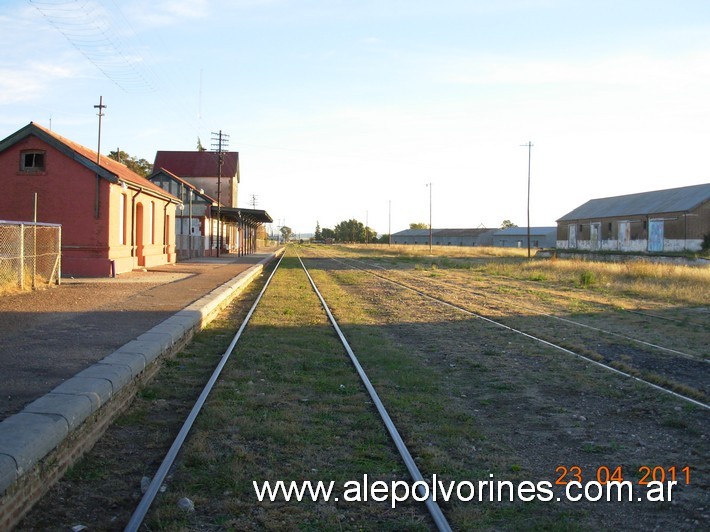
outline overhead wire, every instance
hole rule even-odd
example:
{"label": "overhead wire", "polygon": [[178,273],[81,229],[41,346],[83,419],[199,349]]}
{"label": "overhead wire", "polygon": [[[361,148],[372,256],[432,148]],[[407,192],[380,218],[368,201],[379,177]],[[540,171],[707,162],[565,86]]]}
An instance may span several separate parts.
{"label": "overhead wire", "polygon": [[[27,0],[53,28],[54,28],[105,77],[126,94],[169,94],[170,98],[162,98],[163,107],[187,124],[192,131],[197,131],[196,123],[174,83],[156,70],[145,58],[145,54],[150,54],[150,48],[139,42],[139,34],[115,1],[111,0],[110,5],[101,5],[91,0]],[[115,20],[120,20],[123,30],[118,29]],[[128,42],[123,36],[128,36]],[[157,64],[153,56],[152,61]]]}

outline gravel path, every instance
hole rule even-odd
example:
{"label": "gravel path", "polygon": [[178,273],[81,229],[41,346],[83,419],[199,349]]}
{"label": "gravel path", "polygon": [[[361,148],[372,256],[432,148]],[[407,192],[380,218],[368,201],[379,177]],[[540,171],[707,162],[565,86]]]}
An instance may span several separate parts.
{"label": "gravel path", "polygon": [[228,255],[218,258],[203,258],[143,271],[136,271],[121,275],[114,279],[63,279],[61,286],[43,290],[0,296],[0,420],[19,411],[28,403],[45,394],[65,380],[109,354],[272,253],[276,249],[262,249],[259,253],[242,257]]}

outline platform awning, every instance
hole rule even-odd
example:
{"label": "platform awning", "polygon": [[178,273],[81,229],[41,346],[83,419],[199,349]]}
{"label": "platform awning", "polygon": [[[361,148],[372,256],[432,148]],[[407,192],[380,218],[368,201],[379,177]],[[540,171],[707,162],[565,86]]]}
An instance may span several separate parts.
{"label": "platform awning", "polygon": [[[264,210],[229,207],[220,207],[219,212],[221,219],[226,222],[245,222],[250,225],[254,225],[254,226],[266,223],[273,223],[273,220],[269,214]],[[212,206],[211,209],[212,215],[216,217],[218,213],[218,206]]]}

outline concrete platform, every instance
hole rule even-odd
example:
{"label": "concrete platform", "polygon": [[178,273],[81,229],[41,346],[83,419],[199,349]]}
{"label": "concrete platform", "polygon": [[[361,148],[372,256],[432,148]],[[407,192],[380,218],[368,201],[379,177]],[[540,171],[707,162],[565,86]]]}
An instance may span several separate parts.
{"label": "concrete platform", "polygon": [[[14,484],[39,464],[90,417],[101,409],[160,357],[179,348],[230,300],[260,274],[264,266],[279,253],[275,250],[242,257],[207,258],[108,280],[72,280],[57,288],[13,296],[0,302],[0,339],[0,367],[4,368],[0,392],[3,419],[0,423],[0,495],[6,499]],[[22,356],[23,338],[33,345],[28,355],[17,358],[17,350]],[[47,377],[46,364],[62,359],[62,363]],[[72,304],[77,297],[86,300],[80,305]],[[35,341],[41,335],[48,340],[43,343]]]}

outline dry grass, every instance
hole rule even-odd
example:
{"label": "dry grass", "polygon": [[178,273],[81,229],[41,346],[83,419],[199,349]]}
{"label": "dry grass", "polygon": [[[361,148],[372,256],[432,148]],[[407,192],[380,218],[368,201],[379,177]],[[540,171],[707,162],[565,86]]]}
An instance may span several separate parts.
{"label": "dry grass", "polygon": [[679,304],[704,305],[710,300],[710,269],[667,264],[660,264],[638,261],[619,263],[598,262],[577,260],[538,260],[531,262],[522,262],[514,264],[497,262],[483,267],[485,273],[525,279],[572,285],[629,294],[648,299],[666,301],[673,301]]}
{"label": "dry grass", "polygon": [[[0,296],[22,292],[22,290],[19,285],[17,272],[13,271],[4,271],[0,273]],[[24,289],[29,290],[33,289],[32,282],[32,272],[30,268],[24,268]],[[34,288],[41,288],[49,286],[49,280],[44,276],[36,274],[35,279],[35,284]]]}
{"label": "dry grass", "polygon": [[427,245],[366,246],[362,245],[330,246],[329,251],[336,249],[343,253],[352,253],[386,258],[396,258],[398,262],[406,261],[411,262],[418,268],[459,268],[475,270],[483,274],[575,286],[636,296],[642,298],[686,305],[706,305],[710,298],[710,268],[696,267],[672,264],[654,263],[638,259],[625,262],[607,262],[572,259],[541,259],[527,260],[527,250],[516,248],[433,246],[431,254]]}

